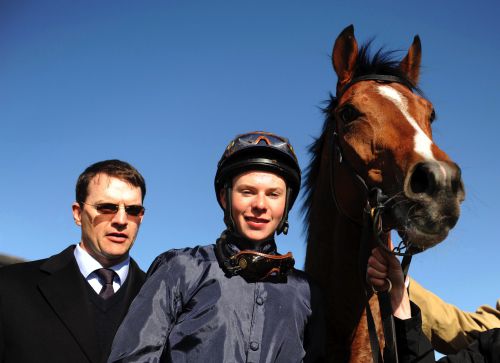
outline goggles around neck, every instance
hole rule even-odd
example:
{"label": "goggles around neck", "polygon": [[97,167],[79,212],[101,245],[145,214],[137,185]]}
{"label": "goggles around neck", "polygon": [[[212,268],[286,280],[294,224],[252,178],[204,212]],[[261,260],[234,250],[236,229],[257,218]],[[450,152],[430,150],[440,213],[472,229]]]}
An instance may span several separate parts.
{"label": "goggles around neck", "polygon": [[232,271],[250,280],[257,281],[262,281],[271,278],[278,278],[286,276],[293,267],[295,262],[291,251],[284,255],[272,255],[250,250],[244,250],[229,258]]}
{"label": "goggles around neck", "polygon": [[[276,247],[272,238],[266,245],[272,249],[264,248],[265,252],[248,249],[239,250],[233,242],[240,246],[248,246],[248,243],[244,243],[235,236],[229,231],[224,231],[216,243],[215,252],[220,265],[228,276],[240,275],[250,282],[269,280],[279,281],[285,279],[290,270],[293,269],[295,261],[291,252],[284,255],[280,255],[276,253]],[[226,239],[231,236],[229,241]]]}

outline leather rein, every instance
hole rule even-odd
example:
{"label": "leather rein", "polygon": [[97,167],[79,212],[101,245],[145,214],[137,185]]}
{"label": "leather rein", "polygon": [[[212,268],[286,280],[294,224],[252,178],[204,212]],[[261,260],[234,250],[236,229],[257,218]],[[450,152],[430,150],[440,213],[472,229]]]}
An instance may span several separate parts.
{"label": "leather rein", "polygon": [[[375,240],[377,244],[392,254],[403,257],[401,264],[405,278],[406,277],[413,254],[420,252],[411,242],[404,239],[392,250],[388,244],[387,231],[383,231],[382,217],[385,210],[390,208],[392,199],[383,193],[381,189],[377,187],[369,188],[366,182],[359,174],[348,160],[344,158],[337,128],[337,122],[333,122],[333,132],[329,145],[331,158],[330,159],[330,187],[332,198],[337,210],[354,224],[362,228],[359,259],[366,296],[366,311],[372,356],[375,363],[381,362],[388,363],[398,363],[397,344],[389,292],[378,292],[378,296],[385,341],[385,347],[382,354],[373,317],[369,304],[369,299],[372,293],[372,289],[368,287],[365,280],[367,260],[371,253],[371,241]],[[351,172],[366,196],[366,200],[361,221],[347,213],[342,207],[338,200],[333,179],[333,160],[337,160]],[[414,85],[407,80],[396,76],[372,74],[354,78],[337,92],[337,101],[354,84],[363,81],[372,80],[382,83],[398,83],[402,84],[411,90],[415,89]]]}

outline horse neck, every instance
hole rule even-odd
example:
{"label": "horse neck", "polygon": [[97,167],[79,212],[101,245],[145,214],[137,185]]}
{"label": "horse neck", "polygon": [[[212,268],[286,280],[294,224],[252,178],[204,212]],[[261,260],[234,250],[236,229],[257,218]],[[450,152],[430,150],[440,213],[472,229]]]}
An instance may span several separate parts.
{"label": "horse neck", "polygon": [[[340,213],[334,206],[331,200],[328,204],[327,197],[323,194],[323,206],[316,211],[312,212],[310,217],[309,234],[305,268],[327,291],[331,291],[338,297],[342,295],[348,297],[363,289],[364,280],[360,274],[360,267],[359,260],[362,229],[350,219]],[[339,303],[348,302],[344,298],[336,299]]]}
{"label": "horse neck", "polygon": [[[355,181],[351,169],[347,170],[330,159],[331,155],[330,148],[326,146],[330,140],[326,140],[322,153],[322,159],[309,207],[308,230],[308,239],[306,261],[306,270],[319,281],[329,283],[322,286],[336,287],[336,291],[346,291],[359,290],[359,286],[363,286],[363,280],[360,276],[359,261],[362,227],[356,220],[360,220],[364,204],[363,192]],[[335,168],[335,177],[331,172],[331,168]],[[346,200],[346,195],[351,197]]]}
{"label": "horse neck", "polygon": [[[319,175],[317,187],[314,192],[309,217],[308,239],[305,269],[319,285],[325,297],[328,333],[328,340],[334,361],[346,361],[350,354],[350,347],[355,331],[365,307],[365,288],[361,265],[360,258],[362,227],[344,214],[338,211],[332,194],[329,176]],[[358,201],[353,201],[362,209],[362,204]]]}

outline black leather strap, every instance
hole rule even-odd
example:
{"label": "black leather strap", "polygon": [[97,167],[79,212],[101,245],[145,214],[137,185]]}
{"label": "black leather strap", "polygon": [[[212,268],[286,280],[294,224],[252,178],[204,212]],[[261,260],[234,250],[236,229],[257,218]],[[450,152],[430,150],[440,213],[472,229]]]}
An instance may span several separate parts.
{"label": "black leather strap", "polygon": [[391,83],[399,83],[405,86],[411,90],[413,90],[416,88],[415,85],[408,80],[397,76],[373,74],[368,75],[360,76],[353,79],[341,88],[337,93],[336,98],[340,99],[345,92],[354,84],[363,81],[372,80],[380,82]]}
{"label": "black leather strap", "polygon": [[367,324],[369,333],[369,337],[372,354],[373,362],[376,363],[383,362],[382,357],[380,349],[380,345],[376,331],[376,329],[373,317],[369,303],[369,297],[367,297],[366,304],[366,310]]}
{"label": "black leather strap", "polygon": [[398,363],[397,344],[394,321],[394,318],[392,314],[392,308],[390,294],[389,292],[379,292],[378,295],[379,305],[380,309],[385,342],[384,352],[383,353],[384,363]]}

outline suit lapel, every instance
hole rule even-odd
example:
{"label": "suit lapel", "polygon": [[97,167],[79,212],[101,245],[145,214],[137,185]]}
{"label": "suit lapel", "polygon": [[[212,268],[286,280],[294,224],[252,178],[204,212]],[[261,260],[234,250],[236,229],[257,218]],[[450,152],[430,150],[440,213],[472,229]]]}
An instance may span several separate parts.
{"label": "suit lapel", "polygon": [[85,354],[91,362],[98,362],[101,358],[101,353],[99,345],[96,338],[96,329],[90,311],[88,303],[86,283],[81,274],[74,258],[73,251],[74,247],[71,246],[59,254],[50,258],[40,268],[50,274],[38,284],[41,292],[45,297],[47,301],[78,343]]}

